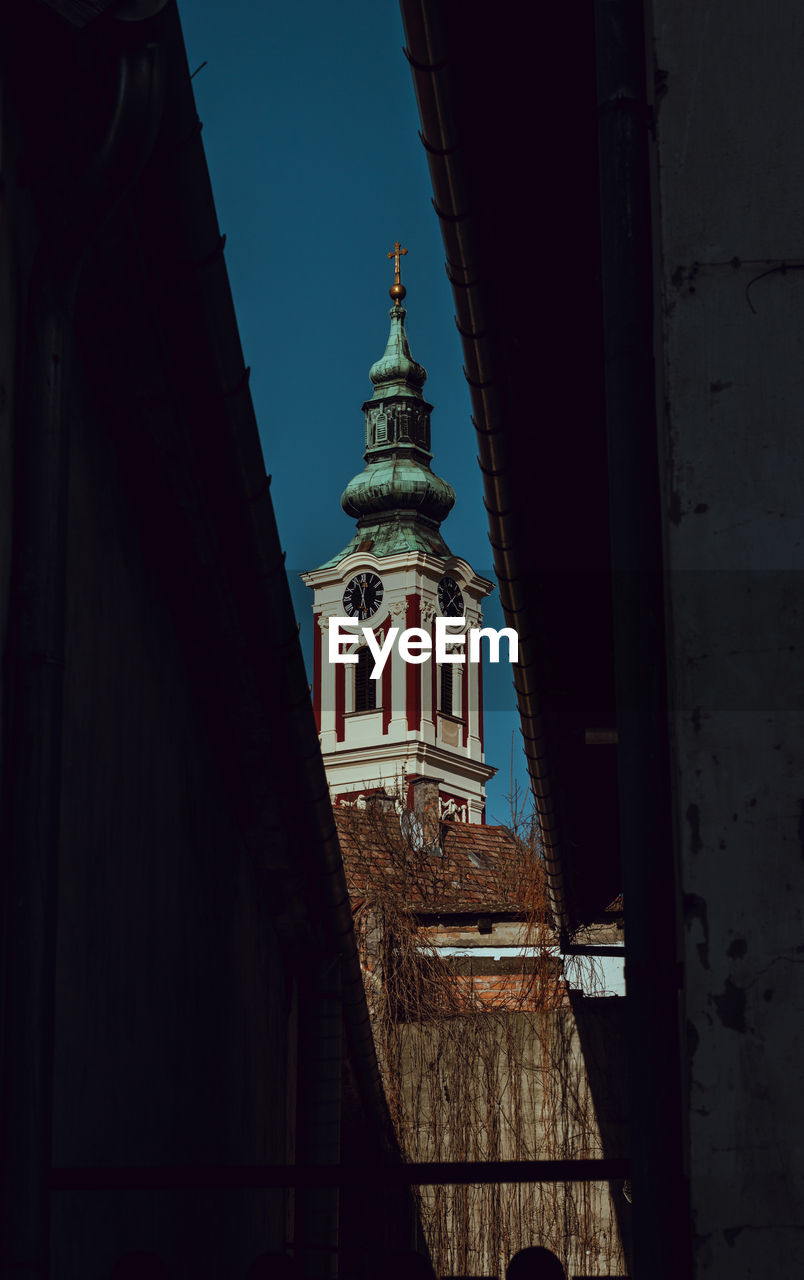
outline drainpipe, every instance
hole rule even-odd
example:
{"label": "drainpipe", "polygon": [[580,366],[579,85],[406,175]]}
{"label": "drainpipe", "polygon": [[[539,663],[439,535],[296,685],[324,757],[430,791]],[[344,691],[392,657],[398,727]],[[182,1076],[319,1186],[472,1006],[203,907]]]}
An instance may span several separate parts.
{"label": "drainpipe", "polygon": [[678,887],[674,857],[667,706],[661,497],[656,417],[650,131],[652,127],[646,84],[647,54],[642,0],[597,0],[595,10],[607,437],[608,441],[622,866],[626,921],[626,1014],[636,1276],[675,1280],[691,1274],[689,1192],[684,1163]]}
{"label": "drainpipe", "polygon": [[8,853],[6,862],[2,1124],[1,1151],[0,1276],[43,1277],[49,1275],[49,1242],[54,1000],[59,851],[68,492],[68,392],[75,297],[83,259],[104,219],[138,175],[151,153],[160,118],[162,97],[162,51],[156,44],[148,44],[120,55],[115,106],[105,140],[84,175],[70,189],[50,198],[29,287],[19,429],[15,433],[15,491],[7,742],[4,784]]}

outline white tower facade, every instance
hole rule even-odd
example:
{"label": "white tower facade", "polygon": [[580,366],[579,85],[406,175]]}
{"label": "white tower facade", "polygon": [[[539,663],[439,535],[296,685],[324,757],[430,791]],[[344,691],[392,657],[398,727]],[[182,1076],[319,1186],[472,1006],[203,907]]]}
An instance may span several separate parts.
{"label": "white tower facade", "polygon": [[[406,334],[397,260],[390,333],[384,356],[369,370],[375,393],[363,407],[366,420],[366,468],[350,482],[340,500],[346,513],[357,517],[357,534],[340,554],[302,578],[314,591],[313,611],[315,619],[313,696],[326,768],[334,803],[353,803],[381,789],[411,806],[413,782],[422,777],[437,782],[440,817],[474,824],[485,821],[485,784],[495,771],[484,763],[482,662],[469,662],[468,644],[453,647],[453,656],[463,656],[463,662],[436,662],[436,619],[464,619],[461,629],[452,621],[451,636],[482,626],[482,601],[494,587],[462,559],[451,554],[439,529],[454,501],[453,489],[430,470],[430,405],[421,397],[426,371],[412,359]],[[391,628],[418,631],[422,651],[408,650],[421,661],[406,661],[395,642],[379,679],[373,679],[374,658],[362,637],[361,628],[370,627],[378,644],[384,642]],[[330,620],[348,618],[355,623],[355,640],[340,649],[358,659],[350,663],[330,661]]]}

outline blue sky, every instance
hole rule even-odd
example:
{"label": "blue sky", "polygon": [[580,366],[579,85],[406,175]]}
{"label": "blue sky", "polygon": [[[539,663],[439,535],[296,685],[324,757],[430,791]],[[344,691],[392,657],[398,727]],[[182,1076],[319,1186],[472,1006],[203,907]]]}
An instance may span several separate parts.
{"label": "blue sky", "polygon": [[[418,118],[397,0],[355,0],[340,6],[318,0],[290,5],[255,4],[253,0],[187,0],[180,6],[191,72],[206,62],[193,81],[221,229],[227,236],[226,257],[255,406],[306,655],[312,638],[310,594],[296,575],[326,561],[347,542],[355,526],[338,505],[341,491],[363,464],[363,402],[371,393],[367,368],[382,354],[387,336],[392,266],[386,255],[397,238],[410,250],[403,261],[408,333],[414,357],[429,371],[425,394],[433,405],[433,468],[455,487],[458,502],[442,528],[449,547],[485,576],[493,577],[470,404],[437,218],[433,210],[425,154],[417,135]],[[508,664],[486,672],[486,759],[500,771],[488,788],[488,821],[507,820],[514,735],[514,772],[523,787],[527,780]],[[503,625],[495,594],[485,616],[492,625]]]}

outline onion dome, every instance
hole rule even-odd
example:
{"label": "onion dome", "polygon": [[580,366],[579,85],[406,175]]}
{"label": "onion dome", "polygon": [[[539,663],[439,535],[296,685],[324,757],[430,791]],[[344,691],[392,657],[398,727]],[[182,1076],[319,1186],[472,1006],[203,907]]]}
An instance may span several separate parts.
{"label": "onion dome", "polygon": [[413,457],[391,457],[371,463],[348,484],[341,498],[341,504],[346,514],[361,519],[394,511],[414,511],[440,524],[455,504],[455,492],[448,483],[433,473],[430,468]]}
{"label": "onion dome", "polygon": [[404,325],[406,310],[400,305],[395,305],[390,312],[391,325],[388,341],[383,356],[370,367],[369,376],[375,388],[372,399],[377,400],[396,395],[406,395],[421,398],[421,390],[427,377],[425,369],[412,358]]}
{"label": "onion dome", "polygon": [[358,533],[333,564],[357,546],[372,544],[374,555],[393,554],[400,550],[419,550],[444,557],[450,555],[438,528],[455,503],[455,493],[451,486],[431,470],[430,419],[432,408],[421,395],[427,372],[412,356],[405,329],[406,312],[401,302],[407,293],[400,280],[399,260],[407,251],[397,243],[389,257],[395,257],[395,280],[390,292],[393,303],[390,313],[390,332],[384,353],[369,369],[374,394],[363,406],[365,417],[365,468],[349,482],[340,499],[344,512],[358,521]]}

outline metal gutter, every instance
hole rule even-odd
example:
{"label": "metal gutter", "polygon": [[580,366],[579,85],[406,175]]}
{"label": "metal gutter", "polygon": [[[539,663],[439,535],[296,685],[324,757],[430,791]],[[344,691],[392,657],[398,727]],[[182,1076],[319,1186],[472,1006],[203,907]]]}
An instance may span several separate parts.
{"label": "metal gutter", "polygon": [[489,523],[489,533],[505,622],[519,633],[519,661],[513,672],[526,759],[543,842],[544,864],[552,913],[561,937],[569,936],[572,922],[562,859],[561,834],[552,794],[545,732],[540,708],[538,666],[522,585],[521,561],[513,536],[510,478],[514,471],[503,424],[505,412],[500,389],[501,370],[487,326],[483,303],[484,281],[474,248],[472,214],[467,205],[459,133],[452,118],[449,59],[436,17],[437,5],[428,5],[425,0],[400,0],[407,43],[405,53],[411,67],[434,195],[433,204],[440,222],[466,365],[464,373],[470,388]]}

